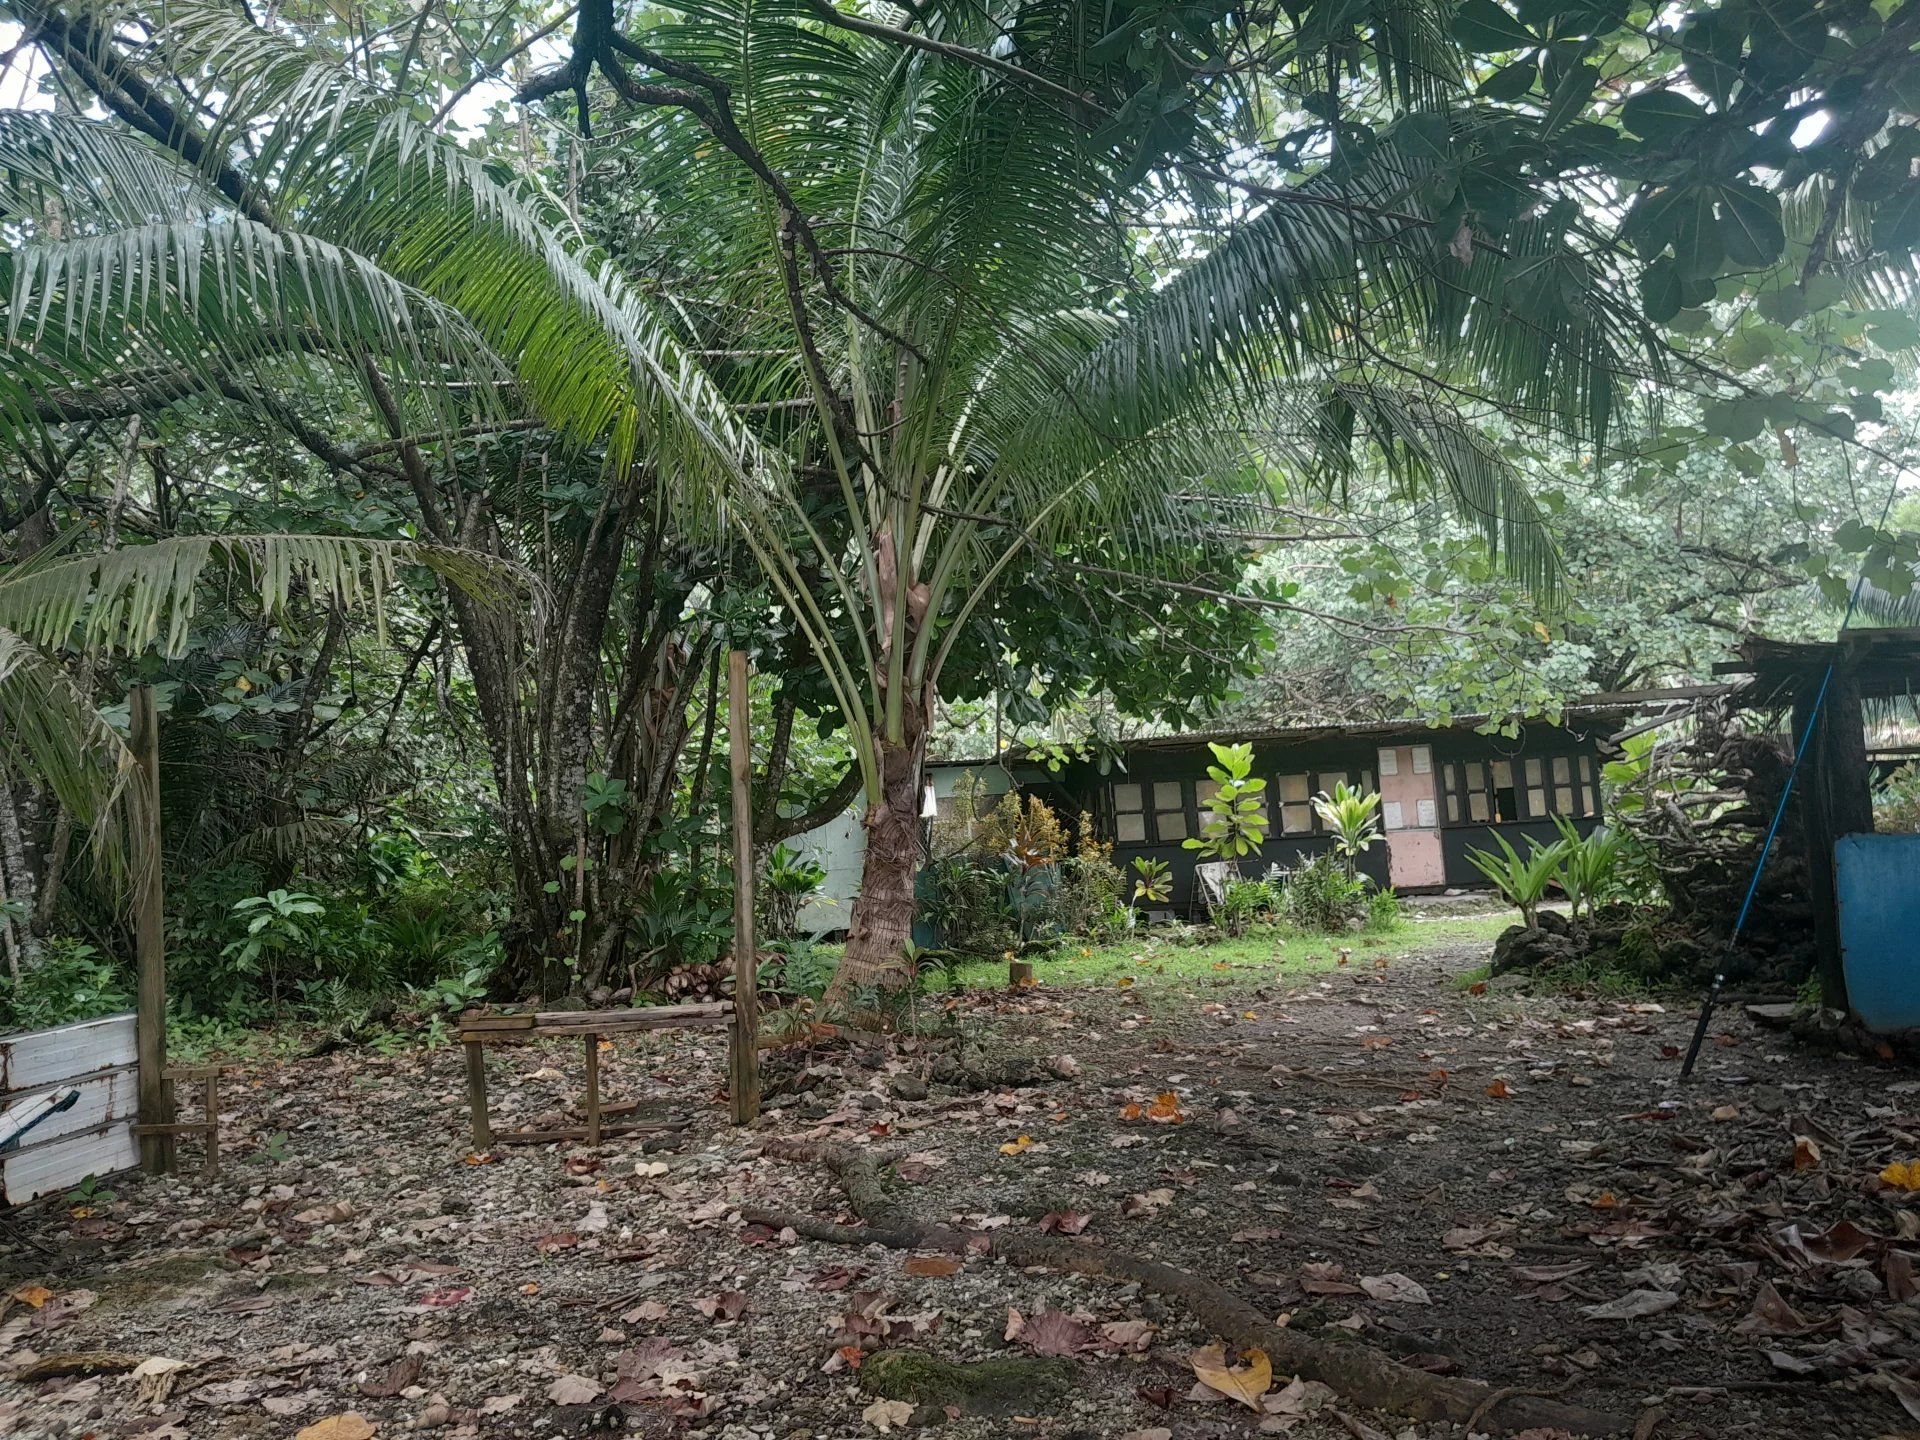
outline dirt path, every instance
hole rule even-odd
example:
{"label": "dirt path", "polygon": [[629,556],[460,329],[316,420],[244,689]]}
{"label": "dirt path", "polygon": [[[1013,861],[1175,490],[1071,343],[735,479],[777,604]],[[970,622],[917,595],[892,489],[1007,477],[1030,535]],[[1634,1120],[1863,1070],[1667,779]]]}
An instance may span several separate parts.
{"label": "dirt path", "polygon": [[[990,1228],[1042,1226],[1195,1270],[1297,1327],[1337,1327],[1437,1370],[1567,1397],[1631,1417],[1662,1407],[1654,1437],[1867,1437],[1915,1431],[1920,1324],[1907,1250],[1920,1251],[1920,1212],[1874,1179],[1890,1161],[1920,1158],[1920,1119],[1906,1115],[1920,1080],[1890,1067],[1810,1056],[1730,1015],[1692,1087],[1676,1080],[1689,1015],[1646,1003],[1469,993],[1456,982],[1482,951],[1395,955],[1392,944],[1337,971],[1285,983],[1251,966],[1092,990],[969,995],[950,1016],[993,1060],[1037,1070],[1043,1083],[977,1092],[926,1084],[927,1055],[782,1057],[771,1070],[791,1085],[763,1132],[885,1147],[897,1155],[896,1194],[923,1216]],[[257,1072],[238,1098],[221,1180],[118,1181],[111,1198],[19,1216],[4,1257],[17,1298],[0,1318],[0,1366],[101,1348],[186,1363],[174,1372],[0,1383],[0,1435],[282,1437],[351,1410],[388,1435],[686,1434],[824,1439],[916,1431],[940,1409],[885,1405],[860,1384],[867,1355],[887,1347],[967,1361],[1066,1350],[1059,1386],[1014,1376],[996,1416],[962,1414],[938,1433],[971,1437],[1447,1435],[1380,1416],[1315,1414],[1312,1388],[1251,1408],[1195,1397],[1190,1353],[1213,1338],[1157,1298],[1126,1287],[969,1261],[952,1274],[889,1251],[816,1244],[741,1224],[743,1203],[845,1218],[844,1199],[821,1171],[768,1158],[712,1104],[725,1056],[712,1041],[653,1036],[605,1055],[609,1091],[693,1107],[697,1126],[681,1151],[502,1149],[490,1163],[469,1163],[458,1051],[339,1055]],[[577,1080],[578,1053],[557,1047],[496,1058],[496,1091],[514,1120],[561,1112]],[[335,1421],[321,1440],[351,1440],[366,1429]]]}

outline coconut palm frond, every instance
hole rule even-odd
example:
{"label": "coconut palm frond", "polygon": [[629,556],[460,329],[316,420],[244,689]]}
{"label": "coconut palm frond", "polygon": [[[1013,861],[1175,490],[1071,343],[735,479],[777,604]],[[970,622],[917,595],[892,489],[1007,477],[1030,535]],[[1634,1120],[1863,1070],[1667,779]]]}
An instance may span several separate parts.
{"label": "coconut palm frond", "polygon": [[528,576],[509,563],[471,551],[413,543],[330,536],[274,535],[229,537],[183,537],[65,560],[0,580],[0,624],[31,642],[50,648],[72,646],[88,653],[137,652],[155,644],[167,655],[183,651],[197,601],[195,585],[215,560],[235,568],[268,613],[279,613],[294,592],[328,596],[349,607],[366,607],[383,624],[385,594],[398,583],[403,565],[420,565],[472,594],[494,601],[531,594]]}
{"label": "coconut palm frond", "polygon": [[107,722],[66,669],[43,653],[28,637],[0,627],[0,778],[27,778],[51,791],[91,836],[96,862],[110,882],[125,882],[136,865],[158,862],[133,842],[144,832],[145,788],[134,782],[137,761],[118,732]]}

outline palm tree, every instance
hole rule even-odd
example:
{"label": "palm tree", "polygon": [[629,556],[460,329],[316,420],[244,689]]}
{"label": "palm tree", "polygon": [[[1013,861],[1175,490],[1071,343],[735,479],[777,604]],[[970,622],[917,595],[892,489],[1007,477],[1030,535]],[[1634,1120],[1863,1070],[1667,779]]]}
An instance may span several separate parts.
{"label": "palm tree", "polygon": [[1200,237],[1146,264],[1144,238],[1191,207],[1192,166],[1089,124],[1121,67],[1077,6],[1046,0],[918,6],[906,31],[818,0],[726,0],[632,40],[617,34],[606,3],[583,6],[572,59],[522,93],[585,92],[597,64],[637,114],[626,126],[605,223],[628,267],[700,300],[685,307],[688,344],[729,358],[720,381],[791,461],[729,490],[727,511],[758,559],[789,622],[806,635],[847,724],[867,798],[865,868],[838,986],[897,984],[912,918],[927,733],[944,663],[1007,571],[1077,534],[1193,534],[1233,507],[1336,493],[1357,462],[1384,466],[1407,492],[1437,490],[1476,521],[1515,569],[1545,591],[1555,584],[1553,551],[1510,467],[1433,386],[1402,385],[1382,355],[1439,352],[1456,375],[1501,384],[1517,406],[1601,429],[1619,398],[1615,356],[1636,334],[1602,298],[1604,278],[1544,226],[1516,224],[1502,241],[1592,292],[1529,326],[1488,301],[1488,266],[1447,251],[1417,213],[1430,133],[1387,137],[1369,167],[1266,193],[1216,245]]}

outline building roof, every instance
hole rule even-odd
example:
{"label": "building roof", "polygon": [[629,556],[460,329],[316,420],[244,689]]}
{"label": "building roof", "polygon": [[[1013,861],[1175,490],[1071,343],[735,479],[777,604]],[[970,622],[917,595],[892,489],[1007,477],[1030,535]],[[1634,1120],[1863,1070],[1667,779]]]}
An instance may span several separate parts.
{"label": "building roof", "polygon": [[1862,699],[1885,701],[1920,695],[1920,627],[1850,630],[1831,642],[1790,642],[1754,636],[1743,641],[1738,648],[1739,659],[1714,665],[1714,673],[1751,677],[1734,689],[1737,703],[1762,706],[1789,702],[1800,685],[1819,682],[1829,664],[1852,681]]}
{"label": "building roof", "polygon": [[[1458,716],[1444,725],[1409,718],[1303,726],[1227,728],[1138,737],[1117,742],[1117,748],[1128,751],[1196,748],[1212,743],[1298,743],[1352,737],[1379,738],[1450,733],[1479,729],[1496,717],[1484,714]],[[1558,723],[1539,716],[1518,721],[1524,727],[1566,727],[1581,720],[1609,722],[1727,692],[1732,687],[1722,684],[1629,692],[1613,692],[1583,697],[1565,706]],[[1024,747],[1015,746],[999,756],[929,760],[929,766],[966,767],[1025,762],[1032,754]]]}

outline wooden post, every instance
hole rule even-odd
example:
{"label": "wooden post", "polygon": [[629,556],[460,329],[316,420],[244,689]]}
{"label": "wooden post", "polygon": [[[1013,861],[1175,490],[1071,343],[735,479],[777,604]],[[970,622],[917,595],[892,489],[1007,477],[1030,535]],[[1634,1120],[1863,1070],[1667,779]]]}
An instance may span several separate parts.
{"label": "wooden post", "polygon": [[[139,819],[130,838],[134,853],[128,858],[136,878],[134,894],[137,983],[136,1029],[138,1114],[141,1125],[168,1126],[175,1120],[170,1081],[166,1078],[166,991],[159,771],[158,725],[151,687],[135,686],[129,694],[130,743],[137,765]],[[141,1166],[150,1173],[168,1173],[174,1168],[175,1141],[169,1133],[145,1133],[140,1136]]]}
{"label": "wooden post", "polygon": [[474,1038],[464,1041],[467,1086],[470,1115],[472,1148],[475,1154],[484,1154],[491,1149],[492,1142],[485,1071],[485,1056],[483,1044]]}
{"label": "wooden post", "polygon": [[755,868],[750,783],[751,763],[747,655],[736,648],[729,653],[729,738],[734,854],[734,1024],[729,1059],[729,1086],[733,1124],[746,1125],[759,1116],[760,1090],[758,1058],[757,957],[754,928],[754,888]]}
{"label": "wooden post", "polygon": [[[1873,831],[1870,771],[1866,757],[1864,711],[1857,683],[1847,670],[1837,669],[1828,684],[1814,734],[1808,744],[1798,784],[1812,914],[1823,1005],[1840,1010],[1849,1009],[1841,944],[1834,867],[1835,844],[1843,835]],[[1818,682],[1810,678],[1803,680],[1795,698],[1794,733],[1803,734]]]}
{"label": "wooden post", "polygon": [[590,1031],[584,1036],[586,1141],[590,1145],[597,1145],[601,1142],[602,1116],[600,1085],[600,1063],[599,1050],[600,1036]]}

